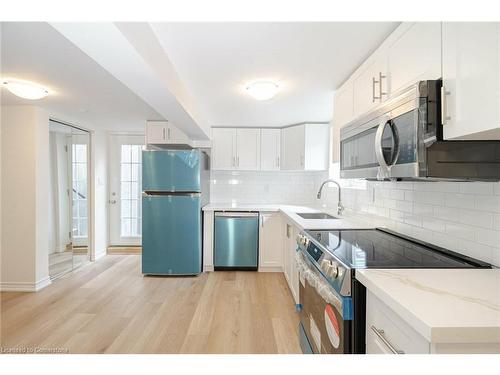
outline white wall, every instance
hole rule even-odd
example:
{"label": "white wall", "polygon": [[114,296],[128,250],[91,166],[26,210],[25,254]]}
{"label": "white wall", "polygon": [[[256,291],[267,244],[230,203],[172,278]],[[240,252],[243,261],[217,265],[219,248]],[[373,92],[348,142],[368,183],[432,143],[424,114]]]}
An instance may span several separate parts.
{"label": "white wall", "polygon": [[91,153],[92,157],[91,164],[91,184],[92,194],[95,203],[93,229],[94,239],[95,259],[98,259],[106,254],[108,243],[108,162],[108,136],[106,132],[102,131],[94,131],[91,135]]}
{"label": "white wall", "polygon": [[[352,188],[346,187],[342,188],[343,203],[348,209],[370,221],[377,226],[382,226],[419,239],[493,264],[500,267],[500,182],[490,183],[474,182],[374,182],[369,181],[364,188]],[[328,206],[334,206],[336,202],[336,193],[334,187],[328,187]]]}
{"label": "white wall", "polygon": [[2,137],[1,142],[2,183],[1,198],[2,203],[1,220],[2,227],[1,248],[1,290],[36,290],[49,284],[48,265],[48,225],[47,214],[48,210],[49,146],[48,115],[46,111],[32,106],[3,106],[1,116]]}
{"label": "white wall", "polygon": [[328,172],[272,171],[211,171],[211,203],[248,203],[271,204],[314,205],[318,203],[316,196],[319,185],[323,180],[327,178]]}

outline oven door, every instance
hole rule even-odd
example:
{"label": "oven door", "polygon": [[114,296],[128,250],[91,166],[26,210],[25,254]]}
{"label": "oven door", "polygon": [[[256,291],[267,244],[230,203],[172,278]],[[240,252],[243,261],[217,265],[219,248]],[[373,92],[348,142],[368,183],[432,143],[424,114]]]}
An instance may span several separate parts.
{"label": "oven door", "polygon": [[341,297],[319,272],[305,254],[297,252],[297,260],[300,277],[299,293],[300,303],[302,307],[300,314],[300,324],[299,331],[304,335],[303,340],[308,344],[301,346],[307,348],[306,352],[310,351],[315,354],[341,354],[350,353],[351,349],[350,345],[352,321],[351,297]]}

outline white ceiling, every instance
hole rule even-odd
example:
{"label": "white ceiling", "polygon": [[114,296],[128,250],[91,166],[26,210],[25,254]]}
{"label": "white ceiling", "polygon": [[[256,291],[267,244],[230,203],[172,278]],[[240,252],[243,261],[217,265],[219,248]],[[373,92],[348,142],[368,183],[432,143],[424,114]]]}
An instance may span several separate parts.
{"label": "white ceiling", "polygon": [[40,101],[30,101],[19,98],[8,92],[5,88],[1,89],[2,104],[26,104],[44,107],[54,116],[64,120],[74,122],[78,125],[115,131],[143,131],[145,119],[164,119],[158,113],[120,82],[47,23],[35,23],[23,22],[7,23],[3,22],[2,26],[1,39],[1,76],[31,80],[47,86],[53,93]]}
{"label": "white ceiling", "polygon": [[[153,23],[152,27],[164,49],[190,93],[198,103],[205,117],[211,126],[279,126],[301,122],[330,121],[333,109],[333,92],[355,69],[399,24],[392,22],[333,23]],[[275,81],[282,87],[280,93],[272,100],[259,102],[247,95],[244,89],[247,83],[258,79],[267,79]]]}

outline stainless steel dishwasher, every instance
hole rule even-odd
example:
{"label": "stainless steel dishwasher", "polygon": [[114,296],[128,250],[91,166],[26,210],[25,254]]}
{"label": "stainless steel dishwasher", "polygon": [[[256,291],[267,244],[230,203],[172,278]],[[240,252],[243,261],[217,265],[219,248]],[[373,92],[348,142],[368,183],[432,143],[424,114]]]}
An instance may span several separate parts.
{"label": "stainless steel dishwasher", "polygon": [[258,266],[258,230],[259,214],[255,212],[215,212],[215,218],[214,241],[214,270],[228,270],[232,269],[247,270],[257,270]]}

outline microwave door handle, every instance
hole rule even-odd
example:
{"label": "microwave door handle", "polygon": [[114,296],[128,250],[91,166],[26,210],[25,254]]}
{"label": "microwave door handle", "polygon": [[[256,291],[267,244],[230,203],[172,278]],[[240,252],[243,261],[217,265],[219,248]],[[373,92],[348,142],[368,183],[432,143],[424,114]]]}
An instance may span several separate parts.
{"label": "microwave door handle", "polygon": [[382,137],[388,118],[384,118],[379,124],[376,132],[375,139],[375,153],[379,166],[377,174],[377,179],[382,180],[386,178],[389,178],[390,174],[390,168],[388,164],[387,164],[383,155],[382,142]]}

